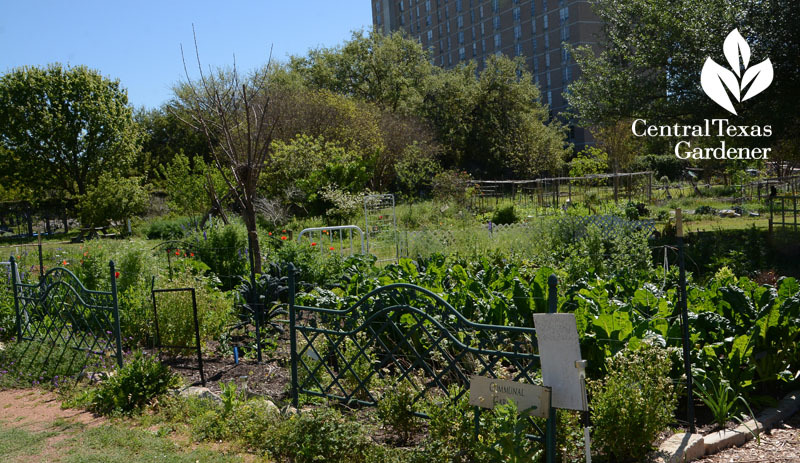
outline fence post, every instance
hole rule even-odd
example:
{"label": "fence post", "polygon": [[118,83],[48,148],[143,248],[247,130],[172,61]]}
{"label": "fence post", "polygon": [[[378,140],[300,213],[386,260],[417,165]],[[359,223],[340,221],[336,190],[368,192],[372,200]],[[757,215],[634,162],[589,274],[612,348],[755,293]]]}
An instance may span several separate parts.
{"label": "fence post", "polygon": [[110,271],[111,290],[113,302],[113,307],[114,327],[116,342],[116,354],[118,366],[121,368],[123,366],[122,345],[120,322],[118,298],[115,265],[112,259],[109,263]]}
{"label": "fence post", "polygon": [[17,342],[20,342],[22,339],[22,327],[21,316],[19,308],[19,302],[17,286],[20,282],[17,279],[17,264],[15,259],[12,254],[10,257],[11,271],[12,284],[12,288],[14,299],[15,314],[17,338]]}
{"label": "fence post", "polygon": [[676,225],[679,260],[679,272],[680,302],[683,342],[683,347],[684,367],[687,380],[687,418],[689,422],[691,434],[696,432],[694,418],[693,395],[693,380],[691,368],[688,311],[686,289],[686,280],[684,258],[684,247],[681,209],[676,209]]}
{"label": "fence post", "polygon": [[296,331],[295,327],[296,323],[295,296],[295,268],[293,264],[289,263],[287,268],[288,272],[288,287],[290,338],[290,352],[291,374],[291,386],[292,404],[296,409],[299,405],[299,390],[297,370],[297,360]]}
{"label": "fence post", "polygon": [[[545,446],[546,456],[546,463],[555,463],[556,446],[557,410],[550,405],[546,426]],[[557,289],[558,279],[555,274],[551,274],[548,278],[548,313],[553,314],[557,312],[557,304],[558,298]]]}
{"label": "fence post", "polygon": [[196,352],[198,359],[198,365],[201,379],[201,383],[204,388],[206,385],[206,379],[205,379],[203,363],[201,347],[201,341],[199,329],[199,322],[198,318],[197,309],[196,295],[195,288],[191,288],[192,303],[193,309],[195,339],[196,341]]}

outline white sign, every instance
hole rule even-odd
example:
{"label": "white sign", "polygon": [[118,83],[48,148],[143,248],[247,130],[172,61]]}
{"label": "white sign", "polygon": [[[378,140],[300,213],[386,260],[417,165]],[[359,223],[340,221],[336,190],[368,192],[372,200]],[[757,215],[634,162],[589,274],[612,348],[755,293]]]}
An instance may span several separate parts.
{"label": "white sign", "polygon": [[575,317],[572,313],[563,314],[533,314],[538,342],[539,352],[541,363],[543,384],[552,389],[552,406],[555,408],[577,410],[585,410],[582,373],[579,367],[581,360],[580,348]]}
{"label": "white sign", "polygon": [[510,400],[514,402],[520,412],[527,410],[530,415],[547,418],[549,413],[551,392],[549,387],[479,376],[470,376],[470,396],[469,401],[470,405],[492,409],[498,404],[503,404]]}

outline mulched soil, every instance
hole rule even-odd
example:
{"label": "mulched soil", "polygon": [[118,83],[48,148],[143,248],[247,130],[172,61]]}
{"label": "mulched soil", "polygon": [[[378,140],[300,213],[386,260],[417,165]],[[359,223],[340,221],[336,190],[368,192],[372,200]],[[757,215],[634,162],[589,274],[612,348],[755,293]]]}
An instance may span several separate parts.
{"label": "mulched soil", "polygon": [[[206,386],[213,392],[219,393],[223,383],[233,382],[237,384],[240,391],[244,391],[249,395],[266,396],[273,400],[282,401],[288,399],[288,395],[290,379],[290,370],[287,362],[281,359],[272,359],[259,363],[254,360],[247,360],[241,359],[237,366],[232,359],[212,359],[204,358],[204,371],[206,379]],[[200,386],[201,380],[196,358],[167,358],[162,356],[162,361],[183,377],[186,384]]]}
{"label": "mulched soil", "polygon": [[754,439],[742,446],[724,450],[716,454],[707,456],[696,461],[706,463],[800,463],[800,412],[784,423],[778,424],[776,428],[767,431],[760,436],[760,442]]}

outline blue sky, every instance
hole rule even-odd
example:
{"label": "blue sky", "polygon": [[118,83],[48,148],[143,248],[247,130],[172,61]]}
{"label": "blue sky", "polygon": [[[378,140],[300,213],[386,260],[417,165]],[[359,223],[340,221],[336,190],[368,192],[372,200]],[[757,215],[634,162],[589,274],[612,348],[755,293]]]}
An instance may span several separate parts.
{"label": "blue sky", "polygon": [[73,65],[86,65],[101,72],[104,76],[119,79],[128,92],[130,101],[134,106],[157,107],[170,97],[172,84],[185,78],[180,49],[181,43],[187,55],[187,64],[192,75],[197,73],[191,24],[196,28],[201,60],[205,66],[231,66],[235,54],[237,66],[244,71],[266,63],[271,45],[274,59],[286,60],[289,55],[305,54],[309,48],[335,46],[348,39],[353,30],[370,27],[372,20],[369,0],[292,1],[268,0],[191,1],[179,0],[144,1],[30,0],[0,0],[0,75],[17,66],[32,65],[41,66],[55,62]]}

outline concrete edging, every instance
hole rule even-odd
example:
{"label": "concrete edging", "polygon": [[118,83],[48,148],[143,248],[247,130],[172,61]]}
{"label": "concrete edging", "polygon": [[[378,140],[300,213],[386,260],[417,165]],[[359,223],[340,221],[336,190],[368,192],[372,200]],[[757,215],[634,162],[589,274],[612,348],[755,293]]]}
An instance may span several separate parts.
{"label": "concrete edging", "polygon": [[742,445],[765,430],[773,427],[778,423],[784,421],[800,409],[800,391],[793,391],[788,394],[773,408],[766,409],[753,420],[748,421],[731,430],[724,430],[705,435],[686,433],[678,433],[672,436],[662,443],[655,455],[655,461],[661,463],[671,463],[688,462],[706,455],[713,454],[730,447]]}

